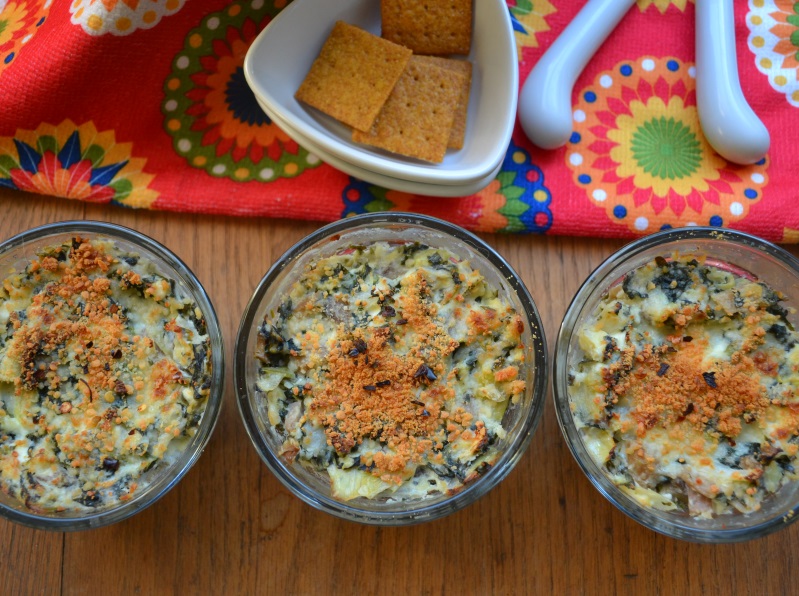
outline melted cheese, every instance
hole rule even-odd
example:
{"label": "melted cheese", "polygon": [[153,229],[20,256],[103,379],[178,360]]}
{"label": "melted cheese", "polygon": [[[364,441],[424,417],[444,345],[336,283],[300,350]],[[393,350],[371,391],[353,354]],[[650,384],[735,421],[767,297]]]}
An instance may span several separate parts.
{"label": "melted cheese", "polygon": [[753,512],[784,485],[798,478],[795,470],[799,441],[799,337],[788,320],[789,312],[779,304],[785,298],[764,284],[692,258],[674,256],[670,261],[660,258],[632,272],[601,301],[578,335],[578,352],[572,358],[569,394],[574,419],[592,458],[616,484],[644,506],[707,518],[722,514]]}
{"label": "melted cheese", "polygon": [[523,323],[520,317],[478,271],[446,251],[418,244],[396,245],[377,243],[348,249],[310,264],[277,308],[266,317],[260,329],[256,356],[262,365],[255,389],[265,404],[269,421],[283,437],[282,456],[329,475],[333,495],[339,499],[368,498],[418,499],[453,491],[478,476],[498,458],[497,444],[506,436],[501,422],[507,408],[525,389],[524,373]]}
{"label": "melted cheese", "polygon": [[69,243],[44,249],[21,271],[4,278],[0,292],[0,318],[6,322],[0,332],[0,489],[36,512],[64,511],[79,512],[109,507],[132,498],[152,474],[172,461],[193,435],[204,412],[210,379],[210,347],[201,311],[148,262],[103,240],[85,241],[76,237]]}

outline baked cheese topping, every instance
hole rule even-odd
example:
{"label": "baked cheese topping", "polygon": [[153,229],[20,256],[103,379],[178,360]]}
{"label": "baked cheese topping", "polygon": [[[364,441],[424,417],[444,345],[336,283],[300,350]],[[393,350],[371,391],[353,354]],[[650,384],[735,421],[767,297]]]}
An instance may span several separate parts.
{"label": "baked cheese topping", "polygon": [[73,238],[71,242],[43,249],[22,271],[10,273],[3,281],[0,298],[0,489],[36,512],[83,512],[111,506],[130,499],[146,482],[145,472],[173,459],[195,433],[206,405],[210,384],[210,347],[202,312],[171,280],[159,274],[154,265],[133,253],[116,248],[112,241]]}
{"label": "baked cheese topping", "polygon": [[795,481],[799,438],[799,336],[789,321],[782,294],[735,269],[703,259],[674,255],[670,260],[660,257],[632,272],[603,299],[579,334],[580,357],[570,370],[570,406],[584,442],[595,461],[618,486],[643,505],[662,510],[683,512],[698,518],[755,511],[786,483]]}
{"label": "baked cheese topping", "polygon": [[281,456],[329,475],[333,496],[339,499],[368,498],[417,499],[451,492],[480,476],[499,456],[497,442],[506,436],[501,422],[508,404],[516,402],[525,390],[523,320],[478,271],[445,250],[418,244],[391,244],[380,242],[367,246],[355,246],[310,264],[279,307],[267,316],[260,329],[256,356],[261,365],[256,392],[267,405],[269,421],[283,438]]}

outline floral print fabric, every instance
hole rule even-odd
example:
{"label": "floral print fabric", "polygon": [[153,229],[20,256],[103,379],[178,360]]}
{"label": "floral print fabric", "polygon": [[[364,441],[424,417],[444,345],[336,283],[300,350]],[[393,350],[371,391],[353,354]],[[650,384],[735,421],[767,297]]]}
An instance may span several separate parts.
{"label": "floral print fabric", "polygon": [[130,143],[117,143],[113,131],[98,131],[91,121],[78,126],[68,120],[56,126],[42,124],[35,131],[18,130],[14,138],[0,137],[0,186],[31,192],[101,203],[114,202],[132,207],[151,207],[157,196],[148,186],[153,177],[143,171],[147,159],[132,156]]}
{"label": "floral print fabric", "polygon": [[[289,0],[69,0],[0,0],[0,187],[128,207],[238,215],[330,220],[374,210],[406,210],[428,213],[478,231],[632,237],[671,227],[690,225],[733,226],[776,241],[799,242],[799,205],[794,196],[799,180],[794,138],[799,122],[799,4],[788,0],[748,0],[734,5],[739,73],[745,95],[771,132],[772,146],[765,160],[749,166],[732,165],[713,151],[704,137],[697,112],[694,55],[694,0],[638,0],[579,77],[572,92],[573,134],[564,148],[546,152],[533,146],[517,126],[498,174],[485,188],[469,197],[433,198],[389,190],[346,175],[307,151],[264,114],[246,83],[242,64],[252,40],[287,6]],[[584,3],[565,0],[506,0],[516,41],[520,83]]]}
{"label": "floral print fabric", "polygon": [[650,232],[681,225],[721,225],[740,221],[746,217],[750,206],[760,200],[767,181],[767,160],[746,168],[729,163],[712,149],[702,133],[696,107],[695,68],[674,58],[642,57],[635,61],[624,61],[611,70],[600,74],[593,85],[585,88],[576,105],[575,128],[566,151],[566,161],[574,174],[574,182],[585,189],[587,198],[605,210],[609,219],[623,224],[635,232]]}
{"label": "floral print fabric", "polygon": [[31,40],[33,36],[46,21],[52,0],[0,0],[0,76],[8,68],[27,42]]}

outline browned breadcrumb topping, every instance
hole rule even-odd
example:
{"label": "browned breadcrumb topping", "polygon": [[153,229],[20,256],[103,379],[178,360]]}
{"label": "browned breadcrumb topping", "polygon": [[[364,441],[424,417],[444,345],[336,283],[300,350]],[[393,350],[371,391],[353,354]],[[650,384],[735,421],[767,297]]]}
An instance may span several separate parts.
{"label": "browned breadcrumb topping", "polygon": [[[96,270],[106,272],[113,265],[113,258],[99,251],[95,246],[76,238],[69,255],[72,267],[49,256],[41,260],[41,268],[53,273],[60,270],[60,276],[47,286],[46,292],[33,297],[33,304],[29,315],[36,325],[23,324],[13,316],[17,339],[12,346],[10,355],[23,365],[22,377],[14,382],[25,389],[32,389],[45,380],[55,389],[61,381],[55,371],[36,368],[35,361],[37,354],[55,352],[70,337],[81,338],[83,345],[75,350],[85,361],[87,372],[84,383],[92,397],[101,389],[115,389],[117,378],[109,373],[105,364],[112,360],[112,354],[122,343],[123,325],[116,307],[108,297],[110,282],[105,278],[90,279],[89,274]],[[81,311],[82,315],[75,321],[54,321],[54,314],[63,311]],[[35,260],[30,270],[37,271]],[[56,369],[55,362],[49,368]]]}
{"label": "browned breadcrumb topping", "polygon": [[595,461],[607,470],[611,480],[642,505],[666,511],[682,511],[699,518],[758,511],[771,496],[796,479],[795,460],[799,430],[799,410],[796,401],[799,342],[790,317],[796,310],[779,304],[785,297],[747,271],[698,264],[697,260],[674,257],[671,263],[660,257],[625,276],[621,286],[597,307],[595,326],[579,338],[587,359],[574,370],[573,413],[587,425],[583,435]]}
{"label": "browned breadcrumb topping", "polygon": [[[187,381],[173,362],[164,360],[155,364],[148,379],[134,370],[126,372],[123,379],[118,362],[126,358],[141,359],[147,349],[153,347],[153,339],[126,335],[124,314],[110,298],[111,284],[107,277],[90,278],[93,273],[106,273],[115,265],[115,258],[105,253],[102,248],[76,237],[73,242],[68,261],[60,261],[50,256],[32,262],[28,270],[34,273],[42,269],[57,275],[46,287],[45,291],[34,296],[25,322],[20,321],[16,313],[9,315],[15,330],[14,340],[9,346],[8,356],[21,364],[21,376],[14,379],[16,395],[45,386],[53,407],[63,414],[84,418],[87,426],[111,431],[112,423],[121,424],[126,414],[111,408],[101,418],[93,404],[99,399],[112,404],[118,396],[128,396],[150,384],[153,397],[158,401],[164,400],[174,384],[186,385]],[[72,437],[75,443],[82,446],[71,466],[94,465],[91,455],[93,449],[113,451],[113,434],[101,432],[96,434],[96,444],[80,436]],[[77,386],[82,396],[67,396],[60,391],[63,379],[59,376],[59,363],[77,367]],[[139,275],[130,271],[123,275],[123,281],[136,285],[143,283]],[[54,358],[48,366],[35,362],[44,354]],[[75,361],[70,362],[68,343],[73,347]],[[69,320],[55,320],[57,314],[63,317],[68,312]]]}
{"label": "browned breadcrumb topping", "polygon": [[285,459],[329,474],[333,496],[345,500],[395,494],[400,500],[456,491],[487,472],[501,454],[506,433],[503,423],[507,407],[518,402],[525,389],[523,319],[474,267],[446,251],[415,243],[381,241],[365,246],[352,246],[308,265],[280,303],[266,315],[259,331],[255,357],[262,365],[255,387],[264,400],[269,421],[284,438],[279,454]]}
{"label": "browned breadcrumb topping", "polygon": [[633,404],[634,416],[638,423],[638,435],[642,436],[650,429],[656,426],[668,428],[685,421],[701,431],[711,422],[718,432],[732,439],[741,432],[742,421],[753,422],[761,417],[769,405],[766,388],[760,384],[756,356],[737,351],[728,361],[708,363],[703,360],[709,346],[706,338],[688,336],[692,340],[686,343],[681,336],[675,336],[672,340],[679,349],[662,346],[658,350],[647,344],[637,355],[633,344],[623,351],[620,361],[608,367],[604,374],[605,381],[615,403],[623,397],[629,398]]}
{"label": "browned breadcrumb topping", "polygon": [[[447,334],[436,319],[437,306],[425,299],[428,292],[427,282],[420,271],[408,279],[409,290],[397,299],[398,308],[402,313],[402,318],[383,327],[365,330],[358,329],[349,337],[341,337],[328,357],[329,373],[321,379],[309,413],[324,426],[328,441],[339,454],[345,454],[367,437],[386,443],[396,454],[390,455],[379,452],[360,460],[367,466],[374,466],[372,473],[387,482],[401,483],[404,479],[402,472],[409,462],[421,462],[424,455],[441,448],[445,439],[485,437],[486,431],[481,421],[471,430],[472,416],[464,411],[447,412],[442,405],[455,394],[449,380],[441,378],[445,371],[443,360],[460,345]],[[403,321],[402,333],[412,333],[416,341],[406,354],[397,354],[390,345],[398,328],[398,321]],[[346,332],[340,327],[339,337]]]}
{"label": "browned breadcrumb topping", "polygon": [[518,367],[514,366],[509,366],[494,372],[494,379],[499,382],[513,380],[518,376],[519,371]]}

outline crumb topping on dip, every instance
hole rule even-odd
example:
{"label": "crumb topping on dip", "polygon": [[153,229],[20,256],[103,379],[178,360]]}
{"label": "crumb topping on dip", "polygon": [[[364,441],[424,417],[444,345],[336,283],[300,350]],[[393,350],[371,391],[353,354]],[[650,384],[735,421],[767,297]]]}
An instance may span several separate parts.
{"label": "crumb topping on dip", "polygon": [[675,255],[668,259],[660,257],[632,272],[602,300],[579,333],[580,360],[570,368],[569,391],[572,412],[588,451],[614,482],[641,504],[661,510],[681,511],[698,518],[755,511],[784,485],[797,479],[796,461],[799,448],[799,337],[788,318],[791,312],[780,304],[785,296],[737,269],[704,259]]}
{"label": "crumb topping on dip", "polygon": [[450,492],[479,477],[499,456],[496,443],[506,435],[501,422],[508,404],[516,402],[525,389],[521,318],[481,273],[443,249],[417,244],[376,243],[366,246],[354,246],[309,264],[277,310],[268,314],[259,330],[256,357],[261,364],[255,394],[266,403],[269,420],[283,439],[281,456],[329,474],[334,497],[344,500],[362,497],[418,498]]}
{"label": "crumb topping on dip", "polygon": [[210,346],[202,311],[169,279],[160,275],[152,263],[105,240],[88,240],[75,236],[72,241],[41,250],[22,270],[5,276],[0,291],[0,489],[36,512],[79,512],[111,506],[130,499],[146,480],[142,474],[163,462],[168,463],[192,437],[204,412],[210,386]]}

